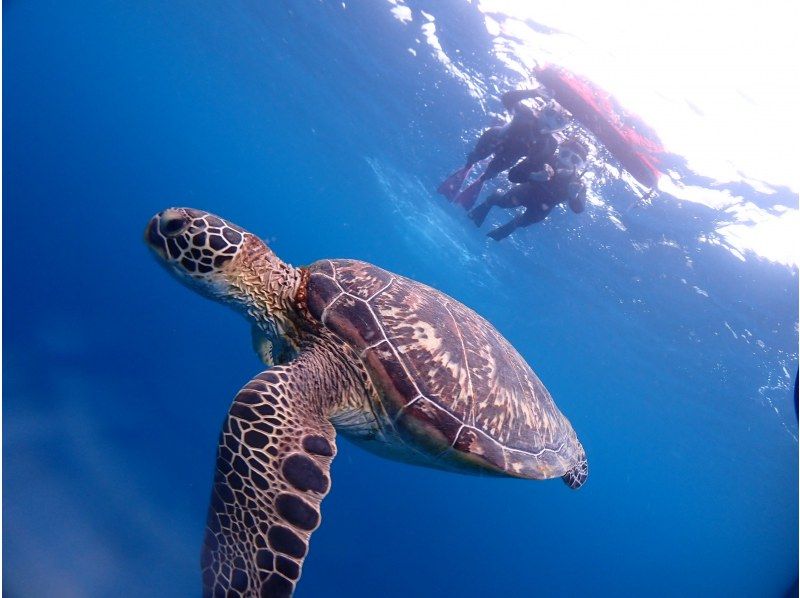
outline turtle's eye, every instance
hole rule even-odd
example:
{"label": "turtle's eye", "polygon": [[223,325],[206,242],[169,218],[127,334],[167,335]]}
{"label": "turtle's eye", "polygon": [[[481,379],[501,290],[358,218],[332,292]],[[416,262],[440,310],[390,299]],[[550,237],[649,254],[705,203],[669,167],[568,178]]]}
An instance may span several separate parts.
{"label": "turtle's eye", "polygon": [[189,225],[189,219],[179,212],[177,211],[167,210],[162,215],[159,224],[159,230],[164,236],[169,237],[175,236],[184,230]]}

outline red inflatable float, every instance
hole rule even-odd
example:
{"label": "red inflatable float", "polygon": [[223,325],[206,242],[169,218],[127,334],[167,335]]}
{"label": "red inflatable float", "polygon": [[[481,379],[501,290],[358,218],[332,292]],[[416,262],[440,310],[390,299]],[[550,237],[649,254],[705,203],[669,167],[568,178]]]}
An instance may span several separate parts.
{"label": "red inflatable float", "polygon": [[656,134],[637,117],[625,110],[611,95],[594,84],[562,68],[553,65],[537,68],[534,74],[537,80],[548,90],[556,101],[572,113],[574,117],[594,135],[635,179],[647,187],[655,188],[661,172],[660,167],[664,149]]}

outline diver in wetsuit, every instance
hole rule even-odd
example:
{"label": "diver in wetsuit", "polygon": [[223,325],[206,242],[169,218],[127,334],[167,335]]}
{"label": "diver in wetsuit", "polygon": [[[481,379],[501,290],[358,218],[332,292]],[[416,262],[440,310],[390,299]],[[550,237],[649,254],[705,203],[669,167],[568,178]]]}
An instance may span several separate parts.
{"label": "diver in wetsuit", "polygon": [[574,213],[581,213],[585,210],[586,189],[580,179],[588,152],[587,148],[576,140],[568,140],[559,146],[554,159],[543,165],[535,159],[526,159],[509,172],[509,180],[517,184],[506,192],[497,191],[484,202],[472,210],[469,215],[478,227],[482,224],[492,207],[497,206],[508,209],[524,206],[526,210],[507,223],[489,232],[488,236],[498,241],[508,236],[518,228],[542,221],[556,205],[566,201]]}
{"label": "diver in wetsuit", "polygon": [[[461,205],[468,209],[473,206],[485,181],[514,166],[522,157],[532,153],[552,154],[558,144],[552,134],[566,126],[569,121],[569,115],[557,104],[550,102],[537,114],[534,110],[523,104],[522,100],[539,96],[536,90],[513,90],[503,94],[501,99],[506,109],[512,116],[512,120],[505,125],[492,127],[483,132],[463,167],[449,176],[436,190],[452,201]],[[465,189],[459,193],[461,186],[475,164],[492,155],[494,155],[483,174]]]}

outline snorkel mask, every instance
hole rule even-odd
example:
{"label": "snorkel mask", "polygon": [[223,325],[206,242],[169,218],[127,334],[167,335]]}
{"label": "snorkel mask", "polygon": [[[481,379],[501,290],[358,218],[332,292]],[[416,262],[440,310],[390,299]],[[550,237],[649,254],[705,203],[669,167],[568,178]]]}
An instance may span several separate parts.
{"label": "snorkel mask", "polygon": [[571,139],[561,144],[557,150],[556,159],[559,165],[563,168],[573,170],[580,170],[584,168],[586,159],[588,153],[585,147],[577,141]]}
{"label": "snorkel mask", "polygon": [[569,124],[570,120],[570,115],[554,101],[550,100],[538,113],[538,123],[540,128],[540,132],[544,134],[549,133],[553,133],[561,130]]}

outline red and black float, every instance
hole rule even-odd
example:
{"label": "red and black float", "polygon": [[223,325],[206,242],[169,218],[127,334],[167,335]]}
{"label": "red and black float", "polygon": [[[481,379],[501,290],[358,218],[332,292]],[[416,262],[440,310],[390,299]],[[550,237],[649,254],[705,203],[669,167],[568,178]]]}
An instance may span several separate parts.
{"label": "red and black float", "polygon": [[572,113],[573,117],[595,136],[619,162],[621,166],[643,185],[652,189],[656,188],[665,151],[657,135],[640,119],[623,108],[613,96],[593,83],[561,67],[550,65],[536,68],[534,75],[556,101]]}

